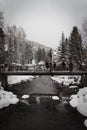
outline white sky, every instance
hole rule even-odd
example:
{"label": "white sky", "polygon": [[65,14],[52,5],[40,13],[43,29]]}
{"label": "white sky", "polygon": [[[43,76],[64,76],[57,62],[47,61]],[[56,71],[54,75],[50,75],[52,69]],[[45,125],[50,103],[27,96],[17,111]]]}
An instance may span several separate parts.
{"label": "white sky", "polygon": [[0,8],[4,13],[5,19],[8,24],[12,25],[14,24],[18,26],[22,26],[24,29],[28,39],[34,41],[38,42],[51,47],[55,48],[58,46],[60,38],[61,35],[63,31],[67,37],[71,31],[73,26],[77,25],[80,28],[83,21],[83,17],[86,16],[87,16],[87,0],[0,0]]}

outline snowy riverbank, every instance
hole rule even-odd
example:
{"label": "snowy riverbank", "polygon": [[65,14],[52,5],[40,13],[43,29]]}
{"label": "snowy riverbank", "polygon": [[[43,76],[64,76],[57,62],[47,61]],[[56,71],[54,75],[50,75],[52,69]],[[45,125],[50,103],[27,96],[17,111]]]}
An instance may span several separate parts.
{"label": "snowy riverbank", "polygon": [[[19,102],[19,100],[16,95],[11,92],[5,91],[4,88],[0,86],[0,109],[1,109],[10,105],[11,104],[17,104],[15,103]],[[34,77],[35,76],[8,76],[8,84],[11,84],[9,85],[19,83],[23,81],[29,81],[27,80],[32,81]],[[1,84],[1,83],[0,82],[0,84]]]}
{"label": "snowy riverbank", "polygon": [[81,76],[77,76],[73,75],[75,76],[55,76],[51,77],[52,81],[53,79],[54,81],[66,86],[79,85],[81,78]]}
{"label": "snowy riverbank", "polygon": [[17,104],[15,103],[19,102],[19,100],[16,95],[11,92],[6,91],[3,89],[4,88],[0,86],[0,109],[1,109],[10,105],[11,104]]}
{"label": "snowy riverbank", "polygon": [[[73,95],[69,98],[71,99],[70,104],[70,105],[78,110],[83,116],[87,117],[87,87],[85,87],[81,89],[80,88],[77,94],[75,95]],[[84,124],[87,128],[87,118],[84,122]]]}
{"label": "snowy riverbank", "polygon": [[19,83],[23,81],[28,81],[26,80],[32,81],[34,77],[35,76],[8,76],[8,84],[14,84]]}
{"label": "snowy riverbank", "polygon": [[[85,87],[81,89],[77,88],[79,89],[77,93],[78,94],[72,95],[71,94],[70,101],[71,102],[69,102],[72,107],[77,109],[77,111],[81,113],[83,116],[87,117],[87,87]],[[58,83],[59,83],[67,87],[71,88],[75,89],[74,88],[78,87],[79,83],[80,85],[81,76],[54,76],[52,77],[51,78],[51,79]],[[87,118],[84,122],[84,124],[87,128]]]}

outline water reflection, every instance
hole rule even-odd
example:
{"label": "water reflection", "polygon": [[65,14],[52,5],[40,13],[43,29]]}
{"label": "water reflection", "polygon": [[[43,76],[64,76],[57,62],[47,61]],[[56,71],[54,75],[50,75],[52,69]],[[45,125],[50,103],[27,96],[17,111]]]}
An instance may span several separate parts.
{"label": "water reflection", "polygon": [[36,100],[37,104],[40,104],[40,97],[38,96],[37,95]]}
{"label": "water reflection", "polygon": [[[55,111],[54,110],[58,111],[63,110],[65,110],[66,103],[67,105],[69,102],[69,97],[61,97],[61,98],[57,96],[38,96],[30,95],[29,98],[24,98],[26,99],[21,98],[20,102],[21,102],[29,106],[30,105],[37,104],[35,105],[39,104],[37,105],[41,104],[49,110],[50,111],[51,110]],[[27,95],[26,97],[28,97]]]}

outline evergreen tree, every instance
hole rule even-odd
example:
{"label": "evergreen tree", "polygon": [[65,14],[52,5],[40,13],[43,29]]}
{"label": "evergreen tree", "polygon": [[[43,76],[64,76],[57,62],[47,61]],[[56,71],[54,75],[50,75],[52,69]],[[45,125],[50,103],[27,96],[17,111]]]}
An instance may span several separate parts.
{"label": "evergreen tree", "polygon": [[83,20],[82,29],[81,33],[82,31],[82,37],[83,47],[84,53],[83,54],[86,66],[87,66],[87,15]]}
{"label": "evergreen tree", "polygon": [[83,49],[82,44],[82,39],[77,27],[75,26],[74,26],[70,36],[70,44],[69,48],[70,52],[70,58],[73,62],[74,66],[75,64],[76,69],[78,69],[80,64],[83,62],[83,51],[82,47]]}
{"label": "evergreen tree", "polygon": [[52,49],[48,50],[47,54],[49,58],[52,58]]}
{"label": "evergreen tree", "polygon": [[37,63],[41,61],[41,48],[39,47],[36,53],[35,58],[35,59]]}
{"label": "evergreen tree", "polygon": [[45,61],[46,52],[44,48],[42,49],[41,50],[41,61]]}
{"label": "evergreen tree", "polygon": [[50,66],[50,71],[52,67],[52,49],[50,49],[46,52],[45,59],[45,63],[47,70]]}
{"label": "evergreen tree", "polygon": [[20,58],[20,62],[23,66],[25,63],[25,49],[26,51],[25,47],[26,49],[25,43],[21,43],[18,45],[20,46],[19,49],[20,54],[19,52],[20,56],[19,55]]}
{"label": "evergreen tree", "polygon": [[47,54],[47,56],[50,64],[51,62],[52,64],[52,49],[50,49]]}
{"label": "evergreen tree", "polygon": [[5,35],[3,30],[4,24],[4,19],[3,12],[0,11],[0,64],[1,64],[5,63],[6,59],[5,45]]}
{"label": "evergreen tree", "polygon": [[62,33],[62,36],[59,47],[58,48],[59,61],[62,61],[67,59],[67,57],[66,54],[67,56],[66,50],[67,52],[67,48],[66,44],[68,44],[68,40],[66,39],[65,38],[64,33]]}
{"label": "evergreen tree", "polygon": [[2,11],[0,11],[0,28],[3,28],[4,26],[4,16]]}
{"label": "evergreen tree", "polygon": [[45,63],[46,53],[46,52],[44,48],[40,48],[40,46],[36,52],[35,59],[37,63],[41,61],[44,61]]}
{"label": "evergreen tree", "polygon": [[0,64],[4,64],[6,59],[5,50],[5,35],[1,27],[0,29]]}
{"label": "evergreen tree", "polygon": [[83,21],[82,28],[82,34],[84,46],[84,49],[87,49],[87,17],[85,17]]}
{"label": "evergreen tree", "polygon": [[65,60],[68,64],[69,62],[69,58],[70,54],[69,47],[69,39],[67,37],[65,40],[66,49],[65,47]]}
{"label": "evergreen tree", "polygon": [[25,57],[25,64],[27,64],[31,63],[33,58],[32,49],[31,45],[28,44],[28,42],[25,46],[25,55],[24,53]]}

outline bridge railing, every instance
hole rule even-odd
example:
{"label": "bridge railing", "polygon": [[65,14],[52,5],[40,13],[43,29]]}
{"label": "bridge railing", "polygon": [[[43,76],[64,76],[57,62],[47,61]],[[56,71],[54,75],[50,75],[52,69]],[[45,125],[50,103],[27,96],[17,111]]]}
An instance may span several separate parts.
{"label": "bridge railing", "polygon": [[26,71],[28,72],[24,71],[16,71],[18,72],[10,71],[4,71],[0,72],[0,77],[2,86],[6,88],[7,86],[8,88],[8,76],[12,76],[10,75],[14,76],[15,74],[15,76],[24,75],[22,76],[27,75],[37,76],[37,75],[41,76],[41,75],[46,76],[50,76],[59,75],[57,76],[65,75],[69,75],[67,76],[74,75],[78,75],[82,76],[83,75],[87,76],[87,71],[71,71],[73,72],[67,71],[59,71],[45,72],[32,72]]}

